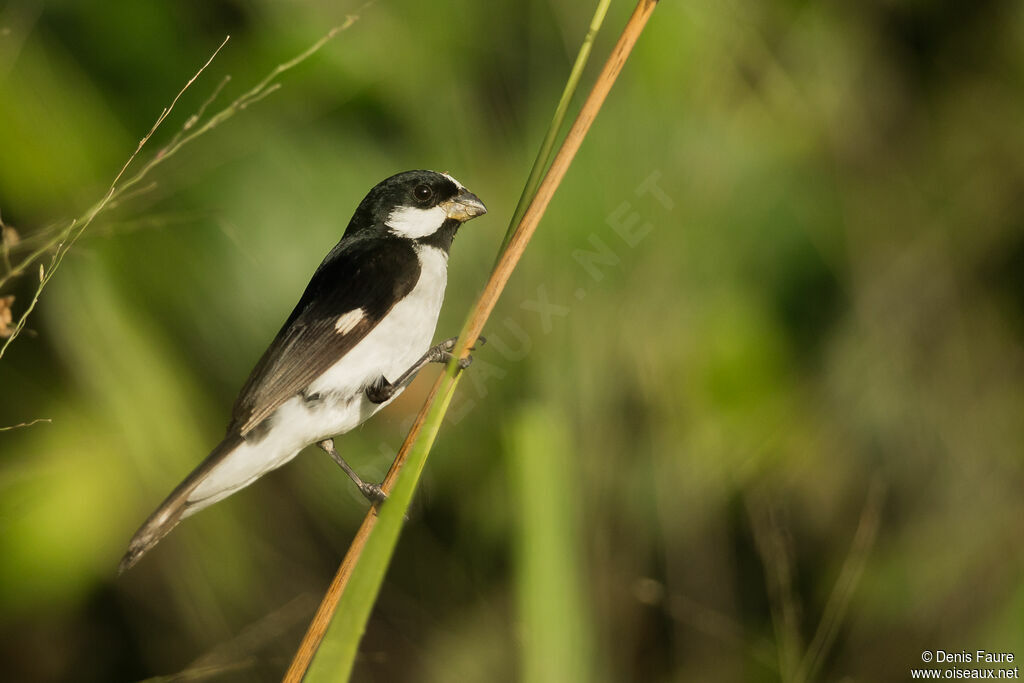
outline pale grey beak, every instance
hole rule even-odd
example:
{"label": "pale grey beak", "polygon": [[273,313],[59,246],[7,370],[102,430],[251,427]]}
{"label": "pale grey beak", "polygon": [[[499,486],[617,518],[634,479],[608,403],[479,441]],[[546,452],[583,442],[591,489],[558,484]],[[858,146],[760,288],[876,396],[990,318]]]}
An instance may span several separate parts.
{"label": "pale grey beak", "polygon": [[440,203],[440,205],[445,211],[447,218],[453,219],[462,222],[467,221],[473,218],[487,213],[487,209],[480,199],[474,194],[463,188],[454,198]]}

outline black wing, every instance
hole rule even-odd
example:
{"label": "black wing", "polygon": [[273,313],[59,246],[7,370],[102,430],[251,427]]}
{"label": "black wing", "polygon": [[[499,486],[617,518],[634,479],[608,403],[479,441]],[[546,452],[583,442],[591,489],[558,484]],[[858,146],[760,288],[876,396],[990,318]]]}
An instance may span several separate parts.
{"label": "black wing", "polygon": [[[316,271],[299,302],[249,377],[236,400],[227,433],[244,436],[261,423],[286,401],[305,388],[366,336],[393,307],[412,290],[419,278],[421,268],[412,245],[396,239],[375,237],[371,239],[344,240],[331,251]],[[341,333],[336,327],[339,317],[357,309],[363,310],[359,321]]]}

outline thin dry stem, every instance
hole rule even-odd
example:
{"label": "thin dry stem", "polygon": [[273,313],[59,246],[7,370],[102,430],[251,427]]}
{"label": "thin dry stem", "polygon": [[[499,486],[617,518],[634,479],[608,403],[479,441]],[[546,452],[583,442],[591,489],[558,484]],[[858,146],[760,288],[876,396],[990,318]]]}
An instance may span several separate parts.
{"label": "thin dry stem", "polygon": [[787,683],[805,683],[815,680],[837,637],[877,536],[885,494],[885,487],[881,477],[875,477],[870,486],[849,552],[843,564],[810,644],[803,650],[799,632],[800,604],[794,592],[792,549],[785,528],[779,523],[777,512],[762,494],[753,496],[748,505],[756,544],[763,563],[776,640],[780,678]]}
{"label": "thin dry stem", "polygon": [[[122,181],[122,177],[155,132],[166,119],[182,95],[198,78],[209,65],[228,41],[228,36],[178,93],[168,107],[164,108],[149,132],[141,139],[136,148],[115,177],[104,197],[66,227],[11,268],[9,264],[0,279],[0,287],[22,274],[39,258],[53,250],[53,254],[33,297],[9,336],[0,348],[0,359],[23,329],[42,292],[70,249],[100,213],[148,189],[129,191],[147,177],[152,170],[172,156],[187,144],[215,128],[235,114],[279,89],[281,85],[273,82],[277,77],[308,59],[339,33],[351,27],[359,18],[358,13],[346,17],[345,23],[333,28],[311,46],[292,59],[278,65],[256,85],[201,125],[198,124],[204,112],[228,81],[226,77],[164,148],[157,153],[133,175]],[[360,11],[371,5],[376,0],[372,0],[361,7]]]}
{"label": "thin dry stem", "polygon": [[886,488],[883,479],[877,475],[871,483],[851,547],[825,608],[819,625],[802,662],[800,680],[811,681],[815,679],[837,636],[862,575],[875,542],[880,525]]}
{"label": "thin dry stem", "polygon": [[149,131],[139,142],[136,148],[114,178],[103,198],[89,210],[84,221],[73,220],[59,241],[44,276],[41,265],[41,275],[39,284],[28,306],[19,319],[11,334],[0,349],[0,359],[4,355],[7,349],[24,328],[28,318],[34,309],[42,292],[62,262],[66,254],[95,218],[107,205],[118,190],[118,183],[125,172],[148,141],[171,112],[182,95],[198,78],[214,59],[230,38],[228,35],[202,66],[179,91],[168,107],[164,108]]}
{"label": "thin dry stem", "polygon": [[0,427],[0,432],[13,430],[26,427],[29,427],[39,423],[49,423],[53,420],[49,418],[37,418],[30,421],[20,423],[8,426]]}
{"label": "thin dry stem", "polygon": [[107,205],[106,209],[112,209],[131,199],[133,199],[153,191],[158,187],[158,183],[152,180],[149,184],[130,192],[119,195],[117,199],[112,199]]}
{"label": "thin dry stem", "polygon": [[225,75],[207,99],[204,101],[196,112],[186,120],[182,127],[172,138],[168,144],[157,153],[157,157],[162,157],[165,153],[167,148],[171,147],[177,144],[182,136],[194,127],[202,118],[206,110],[219,95],[225,86],[231,81],[231,75]]}
{"label": "thin dry stem", "polygon": [[801,615],[801,605],[794,590],[795,574],[792,540],[779,518],[779,512],[762,492],[748,499],[748,510],[756,546],[763,565],[766,589],[770,606],[776,645],[780,678],[785,683],[795,683],[799,680],[799,668],[802,645],[800,633]]}

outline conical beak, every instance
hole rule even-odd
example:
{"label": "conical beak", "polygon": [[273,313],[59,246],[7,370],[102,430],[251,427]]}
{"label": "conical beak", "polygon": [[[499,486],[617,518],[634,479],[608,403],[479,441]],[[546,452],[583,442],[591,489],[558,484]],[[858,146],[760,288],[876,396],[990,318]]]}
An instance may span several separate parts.
{"label": "conical beak", "polygon": [[474,194],[463,188],[454,198],[441,203],[440,206],[444,208],[447,218],[453,219],[462,222],[467,221],[473,218],[487,213],[487,209],[479,198]]}

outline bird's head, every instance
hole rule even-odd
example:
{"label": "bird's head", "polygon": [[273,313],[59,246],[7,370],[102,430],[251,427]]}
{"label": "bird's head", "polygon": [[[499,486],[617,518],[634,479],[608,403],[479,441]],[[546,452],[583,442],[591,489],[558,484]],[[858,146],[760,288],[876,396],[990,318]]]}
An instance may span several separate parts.
{"label": "bird's head", "polygon": [[468,220],[486,213],[486,208],[479,198],[448,174],[425,170],[415,170],[397,174],[381,182],[370,191],[360,204],[346,233],[370,231],[377,232],[382,231],[392,235],[428,243],[447,248],[459,226]]}

